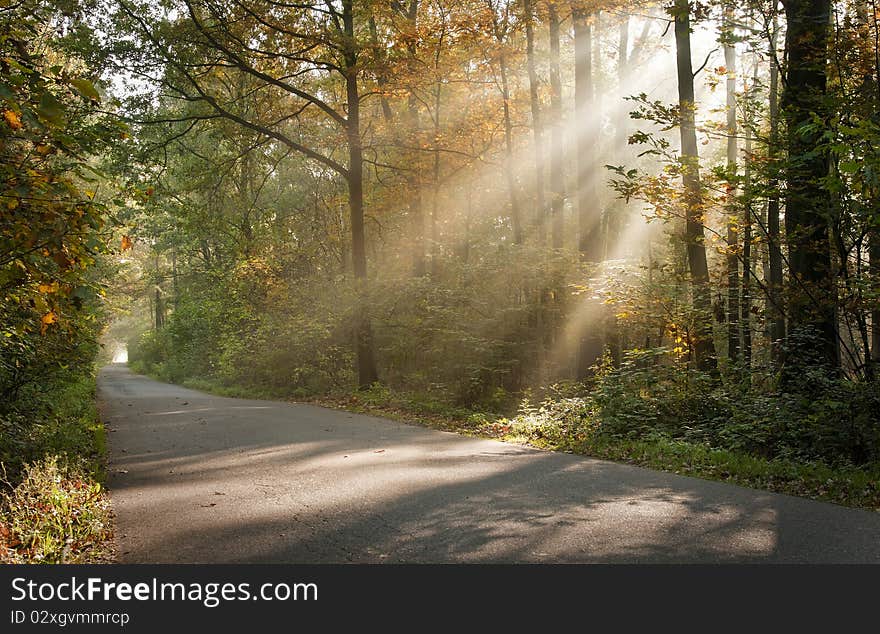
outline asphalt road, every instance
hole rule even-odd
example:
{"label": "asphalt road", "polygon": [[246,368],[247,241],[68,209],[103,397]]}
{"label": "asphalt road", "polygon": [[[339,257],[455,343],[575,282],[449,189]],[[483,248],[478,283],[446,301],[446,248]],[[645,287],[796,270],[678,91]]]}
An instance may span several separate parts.
{"label": "asphalt road", "polygon": [[880,562],[880,514],[575,456],[456,435],[387,420],[300,404],[224,398],[157,382],[134,374],[119,364],[100,371],[99,396],[110,445],[110,491],[117,518],[118,549],[121,563],[184,563],[575,562]]}

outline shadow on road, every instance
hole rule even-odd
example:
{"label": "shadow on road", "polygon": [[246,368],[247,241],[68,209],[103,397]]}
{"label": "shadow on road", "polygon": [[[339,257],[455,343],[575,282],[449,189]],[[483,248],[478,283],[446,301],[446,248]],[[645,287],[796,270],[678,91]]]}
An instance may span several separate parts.
{"label": "shadow on road", "polygon": [[114,366],[102,373],[101,394],[105,419],[111,429],[111,490],[119,521],[121,561],[130,562],[611,562],[880,562],[880,515],[595,460],[454,435],[376,418],[303,405],[221,398],[140,378]]}

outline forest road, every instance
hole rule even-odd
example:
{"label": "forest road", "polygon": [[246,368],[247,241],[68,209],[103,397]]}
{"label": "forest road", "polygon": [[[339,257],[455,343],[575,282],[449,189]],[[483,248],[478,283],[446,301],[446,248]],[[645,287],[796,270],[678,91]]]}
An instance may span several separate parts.
{"label": "forest road", "polygon": [[120,563],[555,562],[880,562],[880,514],[580,457],[447,433],[379,418],[301,404],[224,398],[154,381],[113,364],[99,373],[99,400],[109,439],[109,487],[116,517]]}

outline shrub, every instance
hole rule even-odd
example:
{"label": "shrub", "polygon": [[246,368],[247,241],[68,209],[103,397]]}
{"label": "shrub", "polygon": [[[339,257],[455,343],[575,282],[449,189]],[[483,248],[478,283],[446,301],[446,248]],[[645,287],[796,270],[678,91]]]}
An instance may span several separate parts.
{"label": "shrub", "polygon": [[864,464],[880,460],[880,385],[875,382],[857,382],[825,375],[804,377],[812,389],[792,391],[767,390],[760,381],[753,387],[718,380],[710,375],[674,365],[658,363],[652,353],[636,352],[626,358],[620,368],[600,374],[592,398],[596,411],[598,433],[611,437],[637,439],[658,434],[671,440],[682,440],[715,448],[742,451],[768,458],[790,458],[802,461],[818,460],[830,464]]}
{"label": "shrub", "polygon": [[112,527],[109,500],[99,484],[90,479],[82,464],[74,465],[63,463],[53,456],[25,466],[22,481],[9,492],[3,493],[0,502],[0,559],[5,563],[78,563],[93,562],[109,555],[107,550]]}

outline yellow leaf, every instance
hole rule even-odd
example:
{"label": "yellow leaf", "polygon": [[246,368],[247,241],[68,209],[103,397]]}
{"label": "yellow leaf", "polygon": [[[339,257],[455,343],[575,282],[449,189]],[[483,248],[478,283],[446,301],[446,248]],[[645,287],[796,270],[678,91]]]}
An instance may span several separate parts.
{"label": "yellow leaf", "polygon": [[11,110],[5,110],[3,115],[5,120],[12,129],[17,130],[21,128],[22,124],[18,115],[18,114]]}
{"label": "yellow leaf", "polygon": [[40,284],[38,287],[39,292],[44,293],[54,293],[58,291],[58,282],[53,282],[49,284]]}
{"label": "yellow leaf", "polygon": [[121,247],[122,251],[124,251],[132,248],[133,242],[131,238],[127,235],[123,235],[121,241]]}
{"label": "yellow leaf", "polygon": [[40,331],[41,335],[45,334],[49,326],[50,325],[57,322],[58,318],[56,314],[52,311],[42,316],[41,322],[41,326]]}

